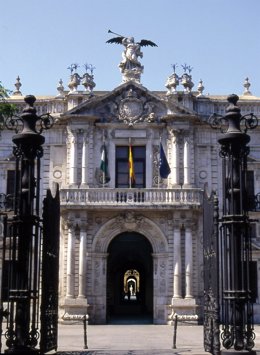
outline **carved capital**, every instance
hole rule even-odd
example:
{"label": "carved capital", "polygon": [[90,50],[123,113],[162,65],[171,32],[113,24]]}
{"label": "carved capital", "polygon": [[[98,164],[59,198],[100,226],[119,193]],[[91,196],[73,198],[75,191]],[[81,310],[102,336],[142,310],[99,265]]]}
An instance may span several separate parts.
{"label": "carved capital", "polygon": [[174,227],[173,225],[174,231],[178,230],[180,231],[183,227],[183,221],[180,219],[175,219],[174,222]]}
{"label": "carved capital", "polygon": [[80,221],[78,224],[78,226],[80,230],[80,232],[86,232],[87,231],[87,227],[88,227],[87,221]]}
{"label": "carved capital", "polygon": [[67,220],[66,222],[66,226],[68,230],[75,232],[76,227],[76,223],[75,222],[71,220]]}
{"label": "carved capital", "polygon": [[73,130],[69,127],[67,127],[67,143],[70,144],[75,144],[77,140],[77,131],[75,130]]}

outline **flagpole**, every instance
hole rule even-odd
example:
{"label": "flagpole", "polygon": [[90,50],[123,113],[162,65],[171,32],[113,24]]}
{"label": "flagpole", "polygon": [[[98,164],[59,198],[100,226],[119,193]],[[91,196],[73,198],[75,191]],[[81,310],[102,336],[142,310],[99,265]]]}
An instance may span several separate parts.
{"label": "flagpole", "polygon": [[129,163],[128,161],[129,167],[129,185],[130,189],[132,188],[131,184],[132,186],[131,180],[130,161],[131,147],[131,137],[129,137],[129,152],[128,157]]}
{"label": "flagpole", "polygon": [[[105,137],[104,130],[103,128],[102,137],[102,145],[103,145],[102,149],[105,149],[104,145],[105,143]],[[105,185],[105,170],[104,168],[103,175],[103,189]]]}
{"label": "flagpole", "polygon": [[158,168],[158,184],[157,188],[159,189],[160,185],[160,155],[161,141],[161,136],[160,134],[160,138],[159,153]]}

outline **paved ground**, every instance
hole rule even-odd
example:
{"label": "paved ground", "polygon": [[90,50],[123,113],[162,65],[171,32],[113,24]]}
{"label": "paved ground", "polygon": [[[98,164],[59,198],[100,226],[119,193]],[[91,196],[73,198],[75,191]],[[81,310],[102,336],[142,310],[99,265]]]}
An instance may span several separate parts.
{"label": "paved ground", "polygon": [[[164,355],[174,354],[183,355],[187,355],[210,354],[204,352],[203,345],[203,327],[194,325],[187,326],[183,325],[177,327],[176,349],[172,349],[173,345],[173,327],[164,325],[89,325],[87,328],[87,341],[88,349],[84,350],[83,324],[76,324],[74,325],[59,325],[59,345],[58,350],[62,355],[67,353],[71,354],[84,355],[141,355],[146,354],[155,355],[159,354]],[[260,353],[260,326],[255,327],[256,338],[254,350]]]}

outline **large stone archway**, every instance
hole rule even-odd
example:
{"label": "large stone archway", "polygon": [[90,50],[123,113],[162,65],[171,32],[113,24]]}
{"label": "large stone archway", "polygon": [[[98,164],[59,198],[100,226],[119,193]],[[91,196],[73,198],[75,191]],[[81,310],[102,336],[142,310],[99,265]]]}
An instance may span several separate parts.
{"label": "large stone archway", "polygon": [[153,258],[152,247],[148,239],[138,232],[123,232],[114,238],[109,245],[108,249],[107,268],[107,321],[119,323],[151,323],[153,319]]}
{"label": "large stone archway", "polygon": [[140,214],[130,211],[122,213],[116,217],[111,219],[104,224],[95,235],[92,245],[92,281],[93,299],[91,312],[94,323],[107,323],[107,301],[106,296],[107,292],[107,267],[108,247],[112,240],[117,236],[125,232],[137,232],[148,240],[152,247],[153,267],[153,322],[156,324],[165,324],[167,321],[167,312],[168,266],[168,244],[165,236],[160,228],[152,221],[148,218]]}

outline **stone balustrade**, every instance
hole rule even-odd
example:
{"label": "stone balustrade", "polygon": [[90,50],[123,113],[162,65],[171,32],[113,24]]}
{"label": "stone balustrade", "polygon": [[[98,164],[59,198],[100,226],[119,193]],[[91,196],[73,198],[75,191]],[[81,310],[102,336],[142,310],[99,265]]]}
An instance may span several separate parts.
{"label": "stone balustrade", "polygon": [[61,206],[69,206],[84,205],[100,207],[103,206],[143,206],[152,208],[156,206],[166,207],[183,205],[186,206],[201,206],[202,202],[203,190],[196,188],[179,188],[169,189],[151,188],[133,189],[109,188],[69,188],[60,190],[60,196]]}

